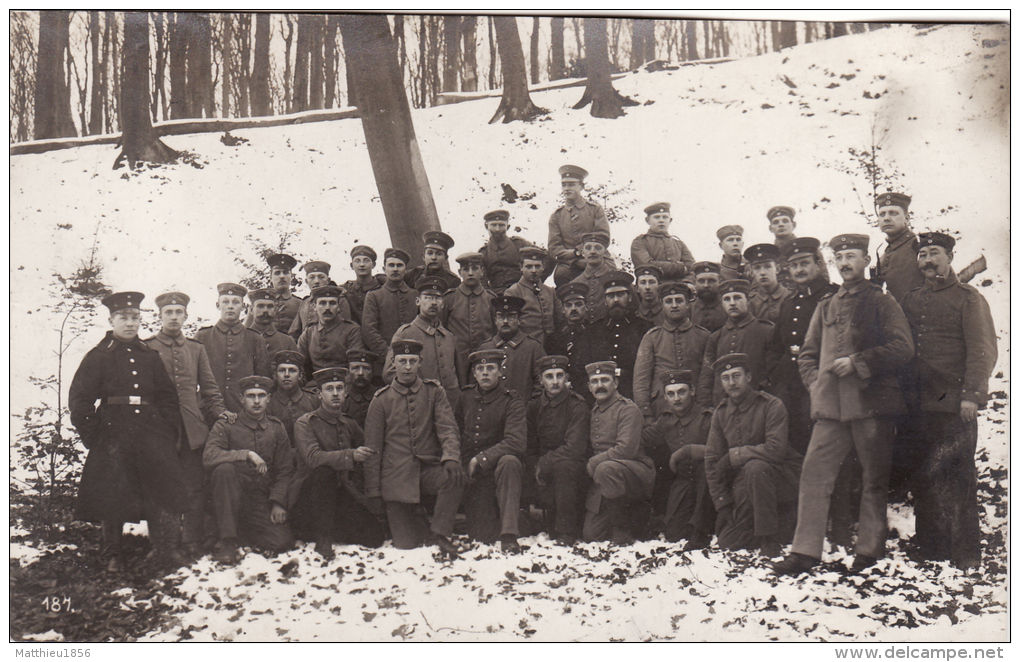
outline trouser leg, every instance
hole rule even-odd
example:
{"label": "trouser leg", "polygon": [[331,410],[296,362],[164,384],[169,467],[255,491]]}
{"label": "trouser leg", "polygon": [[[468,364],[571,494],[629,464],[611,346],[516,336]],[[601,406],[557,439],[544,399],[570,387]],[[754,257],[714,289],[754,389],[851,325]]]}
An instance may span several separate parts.
{"label": "trouser leg", "polygon": [[181,536],[180,516],[154,506],[146,515],[149,531],[150,542],[153,550],[161,550],[176,549],[180,546]]}
{"label": "trouser leg", "polygon": [[575,268],[571,266],[562,264],[558,264],[554,271],[554,281],[557,287],[569,282],[581,274],[583,270]]}
{"label": "trouser leg", "polygon": [[206,498],[205,489],[205,472],[202,462],[202,448],[194,449],[186,447],[179,452],[186,502],[186,508],[183,515],[182,532],[182,542],[186,544],[198,544],[203,541],[204,533],[205,507]]}
{"label": "trouser leg", "polygon": [[500,510],[497,501],[497,488],[493,474],[484,474],[478,470],[463,492],[462,506],[465,517],[466,531],[470,538],[483,542],[490,543],[495,540],[499,532]]}
{"label": "trouser leg", "polygon": [[694,513],[696,500],[693,476],[688,474],[688,469],[681,469],[674,478],[669,491],[664,514],[664,536],[667,541],[673,542],[690,537],[691,533],[691,521]]}
{"label": "trouser leg", "polygon": [[420,474],[421,488],[424,493],[436,495],[436,499],[430,529],[435,534],[445,536],[452,536],[455,517],[465,489],[448,484],[444,470],[439,465],[421,466]]}
{"label": "trouser leg", "polygon": [[861,469],[856,450],[852,448],[842,462],[835,483],[830,503],[829,518],[830,539],[833,544],[838,544],[848,547],[852,538],[852,528],[857,519],[855,512],[859,508],[860,496],[860,479]]}
{"label": "trouser leg", "polygon": [[313,470],[302,487],[298,505],[295,510],[301,512],[301,526],[309,528],[308,532],[313,539],[333,538],[335,534],[335,524],[337,517],[337,503],[340,490],[337,472],[328,466],[320,466]]}
{"label": "trouser leg", "polygon": [[415,504],[395,502],[385,502],[388,526],[394,546],[399,549],[412,549],[422,544],[425,536],[424,525],[415,513]]}
{"label": "trouser leg", "polygon": [[523,465],[518,457],[507,455],[500,458],[494,471],[495,485],[495,496],[499,508],[500,522],[500,535],[511,535],[515,537],[519,535],[519,519]]}
{"label": "trouser leg", "polygon": [[220,540],[238,539],[238,520],[241,501],[241,487],[235,463],[224,463],[214,467],[210,475],[211,491],[215,516]]}
{"label": "trouser leg", "polygon": [[100,555],[102,559],[107,560],[122,553],[122,540],[123,522],[104,520],[101,524],[101,536]]}
{"label": "trouser leg", "polygon": [[792,551],[816,558],[821,558],[829,509],[830,499],[840,465],[852,445],[850,424],[826,419],[816,421],[802,468],[799,489],[797,524]]}
{"label": "trouser leg", "polygon": [[358,544],[367,547],[378,547],[385,541],[386,531],[383,522],[366,509],[347,489],[341,486],[336,493],[334,502],[336,516],[335,529],[339,542]]}
{"label": "trouser leg", "polygon": [[585,469],[583,463],[565,460],[541,466],[543,479],[547,484],[551,482],[553,506],[555,511],[554,529],[556,534],[572,536],[576,537],[580,534],[582,515],[582,503],[584,488]]}
{"label": "trouser leg", "polygon": [[597,541],[606,540],[610,538],[612,534],[613,524],[613,512],[608,499],[603,498],[597,511],[590,508],[586,511],[582,533],[583,538],[588,541]]}
{"label": "trouser leg", "polygon": [[749,460],[737,473],[732,486],[732,491],[734,500],[732,518],[719,530],[719,546],[730,549],[750,548],[756,544],[756,539],[773,538],[778,531],[777,496],[775,472],[769,463],[759,460]]}
{"label": "trouser leg", "polygon": [[862,468],[862,479],[858,538],[856,546],[856,553],[878,558],[884,555],[886,534],[888,485],[894,426],[892,420],[870,418],[852,421],[851,426],[853,441]]}

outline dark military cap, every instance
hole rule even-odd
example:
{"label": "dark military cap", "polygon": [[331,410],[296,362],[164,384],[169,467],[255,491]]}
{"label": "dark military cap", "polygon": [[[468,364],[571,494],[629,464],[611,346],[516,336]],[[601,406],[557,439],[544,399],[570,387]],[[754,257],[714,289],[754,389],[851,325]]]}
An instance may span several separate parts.
{"label": "dark military cap", "polygon": [[307,274],[316,273],[323,273],[328,275],[330,271],[331,265],[326,262],[318,260],[314,260],[306,263],[302,268]]}
{"label": "dark military cap", "polygon": [[608,248],[610,241],[610,234],[600,231],[584,233],[581,237],[581,245],[591,242],[596,242]]}
{"label": "dark military cap", "polygon": [[770,243],[764,243],[762,244],[756,244],[746,249],[743,254],[744,258],[750,263],[765,262],[771,261],[776,262],[780,259],[780,252],[778,247]]}
{"label": "dark military cap", "polygon": [[877,196],[875,206],[878,208],[888,206],[896,206],[901,207],[904,211],[908,210],[911,201],[911,197],[905,194],[894,192],[886,192]]}
{"label": "dark military cap", "polygon": [[635,279],[643,275],[650,275],[655,276],[657,280],[661,281],[663,277],[663,272],[659,267],[650,264],[648,265],[644,265],[634,268]]}
{"label": "dark military cap", "polygon": [[568,357],[561,355],[545,355],[536,361],[536,366],[539,373],[552,369],[558,369],[569,370],[569,361]]}
{"label": "dark military cap", "polygon": [[410,255],[405,251],[400,248],[386,248],[384,252],[384,260],[391,258],[395,258],[400,260],[406,264],[410,263]]}
{"label": "dark military cap", "polygon": [[139,309],[141,302],[144,298],[145,294],[138,292],[126,291],[111,294],[102,299],[102,304],[108,308],[111,314],[126,309]]}
{"label": "dark military cap", "polygon": [[586,298],[589,293],[589,288],[585,283],[579,282],[569,282],[556,288],[556,296],[563,302],[573,298]]}
{"label": "dark military cap", "polygon": [[300,367],[304,365],[304,356],[300,352],[292,350],[279,350],[272,355],[272,362],[275,367],[281,364],[286,364]]}
{"label": "dark military cap", "polygon": [[693,274],[711,273],[720,274],[721,272],[721,266],[717,263],[705,261],[694,263],[692,270]]}
{"label": "dark military cap", "polygon": [[505,351],[498,349],[487,349],[485,350],[480,350],[470,353],[468,357],[469,365],[473,366],[480,363],[494,363],[500,366],[506,358]]}
{"label": "dark military cap", "polygon": [[525,301],[519,297],[504,295],[494,298],[492,304],[494,312],[513,313],[519,314],[525,305]]}
{"label": "dark military cap", "polygon": [[572,165],[564,165],[559,168],[559,173],[562,181],[576,181],[583,182],[589,173],[584,169],[578,166]]}
{"label": "dark military cap", "polygon": [[482,253],[474,251],[463,253],[456,257],[454,261],[463,266],[469,264],[484,264],[484,257]]}
{"label": "dark military cap", "polygon": [[521,260],[527,259],[543,261],[548,257],[548,252],[543,248],[536,246],[524,246],[519,249],[518,253]]}
{"label": "dark military cap", "polygon": [[310,297],[312,301],[325,297],[331,297],[340,298],[344,296],[344,290],[338,286],[332,285],[327,285],[315,288],[311,290]]}
{"label": "dark military cap", "polygon": [[273,293],[269,289],[263,288],[248,291],[248,297],[251,302],[254,303],[259,300],[275,300]]}
{"label": "dark military cap", "polygon": [[786,216],[792,221],[795,216],[795,212],[792,207],[781,205],[770,207],[767,213],[767,218],[770,222],[775,218],[779,216]]}
{"label": "dark military cap", "polygon": [[255,389],[260,389],[270,393],[274,384],[273,380],[267,377],[259,375],[252,375],[241,378],[238,383],[240,391],[243,393],[248,390]]}
{"label": "dark military cap", "polygon": [[829,247],[835,252],[851,249],[859,249],[867,253],[869,244],[869,236],[860,234],[842,234],[833,238],[829,243]]}
{"label": "dark military cap", "polygon": [[695,376],[693,371],[689,370],[674,370],[672,371],[667,371],[664,376],[664,385],[681,384],[686,384],[691,386],[695,386]]}
{"label": "dark military cap", "polygon": [[369,258],[375,263],[377,260],[377,255],[374,249],[367,245],[356,245],[351,249],[350,254],[352,259],[358,256],[365,256]]}
{"label": "dark military cap", "polygon": [[820,241],[812,237],[798,237],[790,242],[787,253],[788,260],[796,257],[806,255],[817,256],[820,246]]}
{"label": "dark military cap", "polygon": [[671,208],[670,202],[656,202],[644,208],[644,212],[647,216],[659,213],[668,213]]}
{"label": "dark military cap", "polygon": [[508,221],[509,217],[509,211],[500,209],[487,212],[483,217],[484,221],[488,222],[494,220]]}
{"label": "dark military cap", "polygon": [[604,292],[609,293],[610,291],[625,290],[629,290],[629,286],[633,283],[634,279],[632,275],[624,271],[613,271],[605,277],[603,284]]}
{"label": "dark military cap", "polygon": [[618,377],[619,375],[619,370],[615,361],[596,361],[598,362],[589,363],[584,367],[589,378],[596,375],[608,375]]}
{"label": "dark military cap", "polygon": [[423,239],[425,247],[432,247],[439,248],[446,251],[453,247],[455,243],[452,237],[445,233],[440,231],[428,231],[423,234]]}
{"label": "dark military cap", "polygon": [[745,295],[749,295],[751,284],[748,280],[742,279],[730,279],[722,282],[720,286],[720,295],[735,292],[743,293]]}
{"label": "dark military cap", "polygon": [[725,225],[719,228],[716,232],[717,238],[721,241],[732,235],[738,235],[743,236],[744,230],[741,225],[732,224],[730,225]]}
{"label": "dark military cap", "polygon": [[748,369],[750,365],[750,357],[745,353],[730,353],[718,358],[712,365],[714,372],[719,373],[735,368],[740,367]]}
{"label": "dark military cap", "polygon": [[346,355],[347,363],[349,364],[361,363],[371,365],[378,361],[379,357],[374,353],[366,350],[356,349],[348,349]]}
{"label": "dark military cap", "polygon": [[391,344],[391,349],[394,356],[403,355],[420,355],[423,348],[423,344],[413,339],[395,339]]}
{"label": "dark military cap", "polygon": [[161,309],[165,306],[170,305],[181,305],[186,307],[190,301],[190,297],[184,293],[173,291],[158,295],[155,299],[156,306]]}
{"label": "dark military cap", "polygon": [[947,234],[939,232],[923,232],[918,234],[918,242],[917,249],[927,246],[942,246],[947,252],[951,252],[954,248],[956,243],[954,238]]}
{"label": "dark military cap", "polygon": [[273,268],[280,268],[286,271],[291,271],[295,267],[297,263],[296,259],[289,255],[279,253],[268,256],[267,261],[268,265]]}
{"label": "dark military cap", "polygon": [[696,290],[688,283],[681,281],[668,281],[661,284],[658,289],[658,295],[660,299],[670,295],[683,294],[688,302],[692,301],[696,295]]}
{"label": "dark military cap", "polygon": [[243,298],[247,293],[247,289],[240,284],[225,282],[227,283],[221,283],[217,285],[217,289],[218,295],[229,295],[238,296]]}
{"label": "dark military cap", "polygon": [[341,366],[324,368],[314,371],[312,378],[320,387],[331,382],[345,382],[348,372],[348,368]]}
{"label": "dark military cap", "polygon": [[415,284],[415,288],[420,294],[424,294],[426,292],[435,292],[439,294],[445,293],[448,289],[443,280],[435,276],[430,276],[426,275],[418,279]]}

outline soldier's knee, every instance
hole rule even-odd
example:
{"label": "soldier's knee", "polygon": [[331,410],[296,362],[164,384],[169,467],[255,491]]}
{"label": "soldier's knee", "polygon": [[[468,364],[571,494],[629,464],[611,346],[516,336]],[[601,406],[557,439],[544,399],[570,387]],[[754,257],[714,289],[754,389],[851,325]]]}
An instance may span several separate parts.
{"label": "soldier's knee", "polygon": [[523,472],[523,465],[521,461],[518,457],[510,455],[503,455],[497,462],[494,474],[498,477],[513,475],[520,476]]}
{"label": "soldier's knee", "polygon": [[772,476],[772,466],[768,463],[764,461],[756,459],[752,459],[743,466],[742,473],[750,480],[769,480]]}

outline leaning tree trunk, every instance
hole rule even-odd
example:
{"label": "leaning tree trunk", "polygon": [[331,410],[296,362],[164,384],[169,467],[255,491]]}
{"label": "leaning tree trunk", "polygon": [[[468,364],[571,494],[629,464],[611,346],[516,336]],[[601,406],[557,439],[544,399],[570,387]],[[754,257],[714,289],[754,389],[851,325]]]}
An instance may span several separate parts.
{"label": "leaning tree trunk", "polygon": [[585,68],[587,73],[587,84],[583,96],[572,108],[579,109],[591,104],[591,116],[612,119],[624,115],[623,107],[638,105],[635,101],[618,93],[613,86],[611,78],[607,47],[606,20],[602,18],[584,18],[584,27]]}
{"label": "leaning tree trunk", "polygon": [[64,70],[65,55],[69,49],[69,12],[64,11],[45,10],[40,12],[36,83],[34,105],[34,136],[37,140],[77,135],[72,117],[70,103],[70,92]]}
{"label": "leaning tree trunk", "polygon": [[565,77],[564,34],[564,18],[561,16],[551,18],[551,52],[549,70],[549,74],[550,80],[558,80]]}
{"label": "leaning tree trunk", "polygon": [[251,99],[253,115],[258,117],[272,115],[272,110],[269,81],[270,69],[269,48],[270,36],[270,13],[257,13],[256,18],[255,41],[251,88]]}
{"label": "leaning tree trunk", "polygon": [[367,147],[392,244],[401,247],[419,261],[424,249],[422,234],[427,230],[439,230],[441,226],[415,135],[406,93],[397,59],[397,50],[386,16],[345,14],[340,16],[340,27],[349,74],[353,76]]}
{"label": "leaning tree trunk", "polygon": [[124,38],[122,60],[122,97],[120,101],[120,122],[122,129],[122,150],[115,161],[114,168],[119,168],[125,159],[133,170],[137,162],[166,163],[174,161],[180,155],[161,141],[153,129],[149,113],[150,96],[149,85],[149,47],[148,14],[144,12],[125,12],[124,17]]}
{"label": "leaning tree trunk", "polygon": [[515,17],[511,16],[493,16],[502,72],[502,96],[499,106],[489,122],[490,124],[502,119],[504,124],[516,120],[530,120],[539,115],[546,114],[547,110],[534,105],[530,98],[524,57]]}

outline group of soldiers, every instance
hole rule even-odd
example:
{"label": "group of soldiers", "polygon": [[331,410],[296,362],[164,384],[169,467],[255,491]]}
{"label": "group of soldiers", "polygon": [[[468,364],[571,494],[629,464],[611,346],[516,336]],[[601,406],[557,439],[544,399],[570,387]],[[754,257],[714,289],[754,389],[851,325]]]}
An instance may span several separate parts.
{"label": "group of soldiers", "polygon": [[188,339],[182,333],[190,297],[177,291],[155,297],[162,329],[149,340],[138,339],[142,293],[121,291],[106,298],[112,329],[86,356],[70,385],[71,419],[89,450],[80,485],[78,517],[102,523],[102,555],[111,572],[123,567],[120,538],[123,521],[148,520],[154,555],[177,564],[209,550],[223,563],[237,562],[242,543],[278,552],[306,539],[327,559],[338,542],[404,548],[434,543],[446,555],[458,554],[455,525],[476,541],[499,542],[504,553],[520,553],[519,536],[543,530],[565,546],[583,538],[621,544],[660,534],[689,552],[712,544],[777,557],[792,539],[789,553],[773,565],[777,574],[803,573],[820,561],[826,536],[848,546],[856,508],[859,521],[852,572],[864,570],[884,555],[890,474],[913,495],[917,526],[914,551],[923,559],[949,559],[964,569],[980,564],[975,458],[978,410],[984,406],[998,350],[989,307],[979,291],[959,280],[952,267],[954,238],[936,231],[915,235],[908,223],[909,196],[880,194],[875,207],[888,243],[871,272],[868,236],[842,233],[826,243],[842,283],[830,283],[820,240],[795,236],[795,210],[783,205],[765,214],[775,242],[744,247],[741,225],[719,227],[720,261],[696,261],[684,241],[671,234],[670,203],[660,202],[644,208],[649,230],[631,242],[632,274],[619,269],[609,253],[610,228],[603,209],[583,196],[585,170],[568,164],[559,170],[564,202],[550,217],[548,250],[507,234],[510,213],[500,209],[483,215],[489,239],[478,251],[456,255],[457,275],[447,263],[455,240],[441,231],[426,232],[421,267],[401,248],[386,248],[378,275],[376,251],[360,244],[350,251],[355,280],[334,284],[328,263],[313,259],[302,266],[311,296],[301,300],[292,291],[296,259],[280,253],[267,257],[270,287],[249,291],[234,282],[217,286],[219,320]]}

